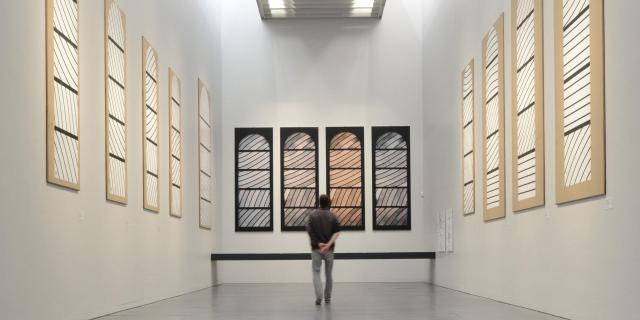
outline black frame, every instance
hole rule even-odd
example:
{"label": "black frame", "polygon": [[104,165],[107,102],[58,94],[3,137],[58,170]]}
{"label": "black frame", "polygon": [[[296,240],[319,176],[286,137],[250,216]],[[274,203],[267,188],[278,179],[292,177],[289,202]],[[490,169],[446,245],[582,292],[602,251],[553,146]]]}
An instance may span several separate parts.
{"label": "black frame", "polygon": [[[361,214],[360,225],[350,226],[340,225],[340,229],[343,230],[360,231],[365,230],[365,170],[364,143],[364,127],[327,127],[326,132],[326,194],[331,195],[330,176],[331,169],[330,162],[330,153],[332,150],[330,146],[332,141],[335,136],[341,133],[352,133],[359,139],[360,145],[361,169],[360,167],[361,175],[361,202],[360,206],[361,210]],[[359,208],[357,207],[339,207],[342,208]]]}
{"label": "black frame", "polygon": [[[410,143],[410,126],[387,126],[385,127],[372,127],[372,178],[373,190],[372,194],[373,226],[373,230],[411,230],[411,186]],[[377,169],[385,169],[376,167],[376,153],[379,149],[376,148],[376,144],[379,138],[386,133],[398,133],[405,139],[407,147],[406,149],[407,155],[407,207],[407,223],[404,225],[378,225],[377,220],[377,196],[376,173]],[[405,208],[399,206],[397,208]]]}
{"label": "black frame", "polygon": [[[269,232],[273,231],[273,167],[273,128],[235,128],[235,232]],[[264,137],[269,145],[269,179],[270,203],[269,208],[270,214],[269,227],[240,227],[239,222],[240,210],[245,209],[240,207],[239,194],[241,189],[239,187],[239,174],[241,170],[239,168],[239,145],[242,140],[248,136],[255,134]],[[242,190],[247,190],[245,187]]]}
{"label": "black frame", "polygon": [[285,225],[285,211],[286,207],[285,198],[285,180],[284,178],[285,174],[284,157],[286,149],[285,148],[285,141],[292,135],[296,133],[304,133],[309,135],[315,144],[315,178],[314,207],[309,207],[310,210],[314,209],[317,205],[318,201],[319,183],[319,157],[318,134],[318,127],[288,127],[286,128],[280,128],[280,166],[281,188],[280,192],[281,194],[281,231],[304,231],[306,230],[305,226],[289,226]]}

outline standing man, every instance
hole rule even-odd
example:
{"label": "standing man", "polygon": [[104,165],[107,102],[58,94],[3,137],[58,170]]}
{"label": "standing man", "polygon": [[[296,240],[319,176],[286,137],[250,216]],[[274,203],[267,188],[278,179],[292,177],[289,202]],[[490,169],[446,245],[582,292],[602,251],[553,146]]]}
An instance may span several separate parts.
{"label": "standing man", "polygon": [[319,208],[315,210],[310,214],[307,225],[307,229],[310,239],[311,249],[313,280],[316,298],[315,302],[316,306],[321,304],[323,295],[321,278],[320,273],[323,259],[325,262],[325,276],[326,284],[324,292],[325,303],[330,303],[331,299],[332,285],[332,272],[334,256],[335,242],[339,235],[339,225],[337,217],[329,210],[331,201],[328,196],[323,194],[319,198]]}

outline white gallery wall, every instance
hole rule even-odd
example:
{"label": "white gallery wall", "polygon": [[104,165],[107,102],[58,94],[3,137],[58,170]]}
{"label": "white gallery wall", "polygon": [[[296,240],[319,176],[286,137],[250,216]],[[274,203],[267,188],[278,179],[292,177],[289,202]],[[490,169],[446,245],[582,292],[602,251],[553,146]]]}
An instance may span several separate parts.
{"label": "white gallery wall", "polygon": [[[605,58],[607,196],[557,206],[555,192],[555,122],[553,1],[544,1],[545,116],[546,172],[546,206],[514,214],[511,209],[511,103],[510,0],[475,1],[471,0],[441,0],[424,2],[424,128],[426,209],[432,216],[444,209],[454,208],[454,253],[439,255],[434,273],[436,284],[573,319],[635,319],[640,311],[637,299],[640,294],[640,252],[636,246],[640,240],[636,185],[640,175],[636,169],[640,148],[637,131],[640,112],[635,98],[639,80],[637,21],[640,2],[604,0]],[[476,121],[476,214],[463,218],[461,211],[461,188],[460,121],[461,115],[460,74],[470,58],[475,58],[475,119],[481,119],[482,111],[481,100],[481,39],[502,12],[506,12],[505,19],[506,109],[507,219],[484,223],[482,215],[482,158],[481,121]]]}
{"label": "white gallery wall", "polygon": [[[427,251],[431,240],[425,231],[425,215],[421,192],[423,187],[422,130],[422,0],[388,1],[383,19],[356,19],[261,21],[254,0],[227,0],[222,3],[222,45],[223,49],[222,143],[217,161],[222,164],[222,186],[220,192],[223,200],[218,223],[220,227],[220,253],[273,253],[306,252],[310,251],[306,232],[280,232],[280,127],[319,127],[320,165],[319,177],[321,193],[326,189],[325,126],[361,126],[365,128],[365,179],[366,231],[345,231],[338,241],[337,252],[378,252]],[[371,126],[387,126],[392,125],[411,126],[412,231],[372,231]],[[234,205],[234,131],[235,127],[274,127],[274,232],[234,232]],[[217,263],[220,282],[310,282],[310,265],[308,261],[232,262]],[[424,260],[386,261],[341,261],[336,262],[335,281],[422,281],[426,279],[428,262]]]}
{"label": "white gallery wall", "polygon": [[[105,201],[105,174],[104,29],[102,0],[80,1],[80,159],[81,191],[73,192],[46,183],[45,122],[45,0],[1,1],[0,38],[0,86],[3,98],[1,105],[3,124],[0,128],[0,147],[2,151],[0,171],[0,308],[3,319],[85,319],[211,286],[212,270],[209,256],[215,243],[216,226],[212,232],[198,228],[197,82],[198,76],[207,84],[214,97],[214,111],[220,82],[219,2],[207,0],[118,0],[127,17],[127,69],[129,203],[125,206]],[[160,159],[160,214],[142,211],[142,34],[159,53]],[[184,196],[183,219],[169,218],[168,71],[170,65],[181,79],[183,96]]]}

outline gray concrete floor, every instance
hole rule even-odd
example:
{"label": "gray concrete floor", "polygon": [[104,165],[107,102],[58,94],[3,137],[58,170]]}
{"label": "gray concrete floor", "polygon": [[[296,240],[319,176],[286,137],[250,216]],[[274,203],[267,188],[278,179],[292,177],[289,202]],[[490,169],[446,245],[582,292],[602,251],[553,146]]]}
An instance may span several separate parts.
{"label": "gray concrete floor", "polygon": [[435,286],[419,283],[339,283],[334,286],[333,302],[329,305],[314,306],[312,284],[235,284],[223,285],[203,290],[100,318],[102,320],[172,320],[191,319],[196,320],[211,319],[302,320],[310,319],[324,320],[335,319],[339,320],[382,319],[404,320],[408,319],[451,320],[543,320],[561,319],[552,316]]}

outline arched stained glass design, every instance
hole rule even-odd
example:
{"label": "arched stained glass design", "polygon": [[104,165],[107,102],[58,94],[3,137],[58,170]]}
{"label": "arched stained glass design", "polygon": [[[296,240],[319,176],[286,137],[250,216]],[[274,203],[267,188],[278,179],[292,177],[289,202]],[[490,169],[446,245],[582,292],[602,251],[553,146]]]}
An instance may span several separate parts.
{"label": "arched stained glass design", "polygon": [[236,231],[273,231],[273,173],[272,156],[273,128],[236,128],[235,132],[236,198],[236,209],[235,213]]}
{"label": "arched stained glass design", "polygon": [[281,226],[283,231],[304,231],[309,213],[316,208],[318,193],[318,128],[281,128],[280,138],[281,142],[281,203],[282,207],[281,216]]}
{"label": "arched stained glass design", "polygon": [[374,230],[411,230],[411,224],[410,153],[410,127],[372,127],[373,148],[374,152],[373,159],[373,226]]}
{"label": "arched stained glass design", "polygon": [[326,128],[327,156],[327,193],[332,199],[331,209],[337,216],[342,230],[364,230],[365,226],[364,185],[364,130],[361,126],[357,128]]}

